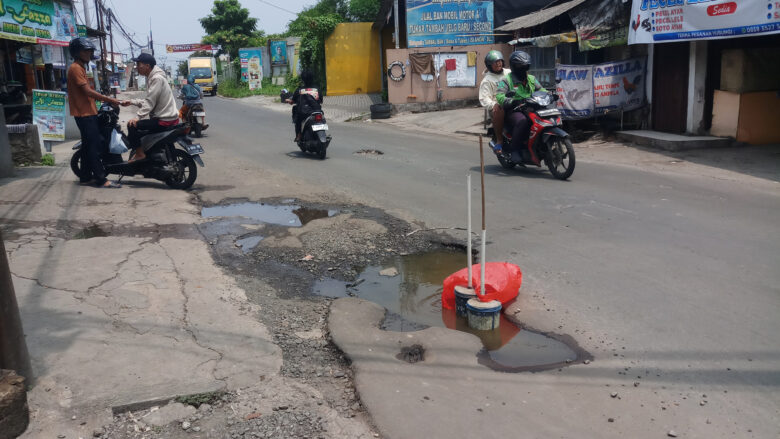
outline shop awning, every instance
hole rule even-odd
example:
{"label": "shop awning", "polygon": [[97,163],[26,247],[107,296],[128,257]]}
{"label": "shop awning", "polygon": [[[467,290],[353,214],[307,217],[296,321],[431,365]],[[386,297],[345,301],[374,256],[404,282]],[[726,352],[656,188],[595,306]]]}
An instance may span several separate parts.
{"label": "shop awning", "polygon": [[576,32],[572,31],[570,32],[527,38],[519,38],[509,42],[510,45],[530,45],[538,47],[553,47],[562,43],[573,43],[577,42],[577,36]]}
{"label": "shop awning", "polygon": [[542,24],[555,18],[563,14],[585,2],[587,0],[573,0],[568,2],[545,9],[540,10],[523,16],[512,19],[502,26],[495,29],[499,31],[512,31],[529,28]]}

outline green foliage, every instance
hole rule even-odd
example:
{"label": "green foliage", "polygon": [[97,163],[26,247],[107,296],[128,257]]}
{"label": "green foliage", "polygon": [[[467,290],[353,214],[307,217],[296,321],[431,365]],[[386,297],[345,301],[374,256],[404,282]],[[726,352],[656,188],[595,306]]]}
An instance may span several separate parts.
{"label": "green foliage", "polygon": [[206,44],[219,44],[223,48],[216,54],[227,53],[233,58],[238,57],[238,48],[250,46],[250,41],[254,38],[262,37],[264,32],[256,30],[257,19],[249,17],[249,10],[242,7],[238,0],[214,0],[214,5],[209,15],[199,20],[207,34],[202,41]]}
{"label": "green foliage", "polygon": [[282,86],[278,85],[273,85],[270,78],[263,78],[261,89],[249,90],[248,84],[235,79],[229,79],[224,81],[219,84],[218,93],[223,96],[234,98],[240,98],[258,95],[263,95],[276,96],[280,95],[282,89],[286,88],[290,89],[289,85]]}
{"label": "green foliage", "polygon": [[358,22],[374,22],[376,19],[380,9],[380,0],[349,0],[349,15],[352,20]]}
{"label": "green foliage", "polygon": [[299,77],[290,72],[285,77],[285,84],[284,88],[286,88],[291,91],[295,90],[296,89],[302,85],[302,83]]}
{"label": "green foliage", "polygon": [[190,405],[195,407],[199,407],[203,403],[212,404],[221,398],[226,393],[222,391],[215,391],[211,392],[182,396],[175,398],[175,401],[186,405]]}
{"label": "green foliage", "polygon": [[210,51],[203,50],[199,50],[194,52],[188,56],[189,58],[198,57],[212,57],[214,56],[212,52]]}
{"label": "green foliage", "polygon": [[49,153],[42,155],[41,164],[43,166],[54,166],[55,164],[55,159],[53,155]]}
{"label": "green foliage", "polygon": [[303,69],[311,71],[314,75],[316,83],[324,90],[326,89],[325,68],[325,41],[335,29],[338,24],[345,21],[344,17],[336,13],[330,13],[325,15],[313,16],[304,16],[303,12],[296,20],[290,23],[290,34],[301,36],[300,56],[301,64]]}

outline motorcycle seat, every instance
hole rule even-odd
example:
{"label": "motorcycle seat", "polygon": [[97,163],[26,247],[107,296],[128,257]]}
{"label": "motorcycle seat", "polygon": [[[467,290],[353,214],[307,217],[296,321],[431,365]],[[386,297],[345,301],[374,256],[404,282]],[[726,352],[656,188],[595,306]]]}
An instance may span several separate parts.
{"label": "motorcycle seat", "polygon": [[167,142],[181,135],[182,131],[185,127],[185,124],[179,124],[172,126],[167,131],[143,134],[141,138],[141,145],[146,152],[157,144]]}

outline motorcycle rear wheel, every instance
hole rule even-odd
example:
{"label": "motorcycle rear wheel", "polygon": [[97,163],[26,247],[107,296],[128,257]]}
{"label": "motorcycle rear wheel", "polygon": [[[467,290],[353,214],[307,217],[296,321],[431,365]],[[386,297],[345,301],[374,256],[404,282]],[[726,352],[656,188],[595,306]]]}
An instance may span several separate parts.
{"label": "motorcycle rear wheel", "polygon": [[202,132],[202,125],[198,123],[195,123],[192,125],[194,133],[194,137],[198,138],[202,137],[201,130]]}
{"label": "motorcycle rear wheel", "polygon": [[320,147],[316,154],[317,158],[322,159],[320,160],[325,159],[326,155],[327,149],[324,145],[320,145]]}
{"label": "motorcycle rear wheel", "polygon": [[575,167],[575,156],[572,144],[568,137],[563,137],[552,136],[548,141],[546,145],[547,151],[546,150],[545,162],[551,173],[557,178],[561,180],[567,180],[572,174]]}
{"label": "motorcycle rear wheel", "polygon": [[77,149],[74,153],[70,161],[70,166],[72,171],[75,175],[81,179],[83,176],[82,166],[84,154],[84,149]]}
{"label": "motorcycle rear wheel", "polygon": [[175,149],[174,152],[175,156],[173,166],[177,167],[177,174],[165,180],[165,184],[174,189],[178,189],[185,190],[191,187],[194,183],[197,177],[197,166],[193,158],[186,152],[180,149]]}

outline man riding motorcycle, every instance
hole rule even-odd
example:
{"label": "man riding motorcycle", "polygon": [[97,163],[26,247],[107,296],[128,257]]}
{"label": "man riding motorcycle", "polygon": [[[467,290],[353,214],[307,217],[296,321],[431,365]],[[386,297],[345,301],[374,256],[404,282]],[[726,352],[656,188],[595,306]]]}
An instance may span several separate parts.
{"label": "man riding motorcycle", "polygon": [[498,84],[511,70],[504,68],[504,61],[503,54],[497,50],[492,50],[485,56],[485,60],[486,69],[484,77],[479,86],[479,99],[481,105],[490,111],[494,133],[496,137],[493,147],[495,152],[500,153],[502,149],[502,137],[505,114],[502,107],[496,100]]}
{"label": "man riding motorcycle", "polygon": [[[498,85],[496,99],[497,103],[502,107],[506,114],[505,121],[512,131],[512,139],[509,146],[513,161],[522,162],[520,153],[523,143],[528,137],[530,122],[522,111],[513,111],[520,101],[530,97],[536,91],[546,91],[533,75],[527,74],[531,64],[530,55],[523,51],[514,51],[510,57],[509,63],[511,72],[505,75]],[[505,96],[511,92],[515,93],[510,97]],[[498,133],[499,138],[504,134]]]}
{"label": "man riding motorcycle", "polygon": [[291,98],[286,101],[296,106],[292,110],[295,117],[295,134],[296,132],[295,142],[299,142],[302,129],[302,124],[314,111],[321,111],[321,105],[323,101],[323,97],[318,88],[313,85],[314,77],[312,73],[308,71],[304,71],[299,75],[303,85],[295,90]]}
{"label": "man riding motorcycle", "polygon": [[[179,112],[179,116],[183,121],[187,120],[188,113],[194,104],[202,104],[202,100],[203,94],[201,88],[196,84],[194,75],[188,75],[187,82],[180,90],[180,96],[183,102]],[[206,130],[209,125],[207,124],[203,124],[200,130]]]}

